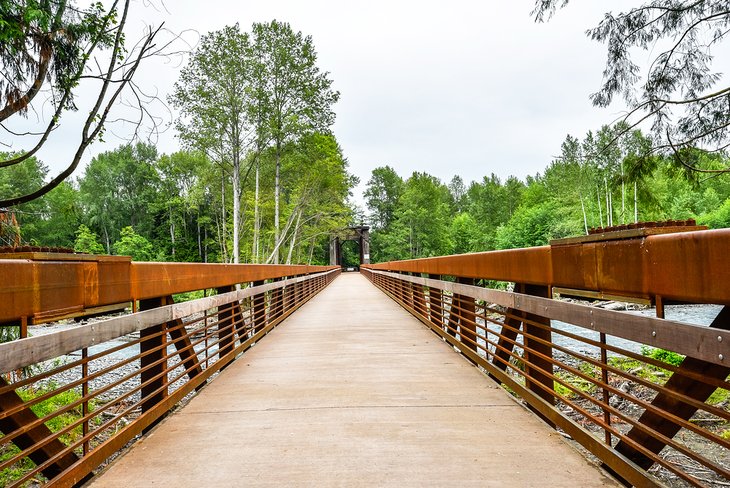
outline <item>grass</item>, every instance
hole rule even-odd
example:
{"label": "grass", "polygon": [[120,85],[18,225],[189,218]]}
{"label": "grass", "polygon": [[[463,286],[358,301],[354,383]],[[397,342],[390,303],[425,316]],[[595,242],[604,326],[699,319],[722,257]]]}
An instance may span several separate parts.
{"label": "grass", "polygon": [[[31,407],[32,411],[40,418],[51,414],[59,409],[80,399],[81,395],[72,389],[60,393]],[[0,486],[5,486],[18,480],[35,467],[35,463],[26,457],[0,472]],[[53,433],[61,430],[79,419],[82,415],[82,408],[80,404],[79,406],[55,417],[47,421],[46,425]],[[40,388],[22,388],[16,391],[24,401],[28,401],[57,389],[57,385],[52,382]],[[0,463],[16,456],[21,450],[13,444],[8,444],[0,448]],[[82,426],[80,425],[61,436],[60,440],[67,445],[73,443],[82,436]],[[93,401],[89,408],[93,410]]]}

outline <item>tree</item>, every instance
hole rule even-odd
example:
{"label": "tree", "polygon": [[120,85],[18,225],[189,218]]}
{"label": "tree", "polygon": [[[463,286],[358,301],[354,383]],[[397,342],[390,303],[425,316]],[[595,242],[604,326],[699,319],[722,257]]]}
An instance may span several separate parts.
{"label": "tree", "polygon": [[94,254],[102,254],[104,250],[103,246],[98,241],[98,236],[94,233],[85,225],[81,224],[77,230],[73,248],[75,252]]}
{"label": "tree", "polygon": [[182,140],[189,148],[202,151],[227,171],[230,166],[230,177],[233,187],[233,263],[240,263],[240,249],[242,177],[241,164],[245,157],[246,150],[256,136],[249,119],[252,91],[251,81],[252,63],[249,37],[237,24],[205,35],[192,55],[190,62],[181,72],[179,81],[175,83],[174,91],[168,100],[182,112],[176,126]]}
{"label": "tree", "polygon": [[364,194],[367,206],[370,212],[370,217],[374,230],[380,230],[387,229],[395,219],[395,214],[398,202],[404,190],[404,184],[403,180],[392,167],[387,166],[375,168],[369,180]]}
{"label": "tree", "polygon": [[494,173],[488,177],[484,176],[482,182],[472,182],[467,191],[467,210],[479,227],[477,250],[484,251],[494,249],[494,235],[498,226],[510,219],[510,206],[515,206],[515,202],[506,206],[507,196],[506,191],[499,178]]}
{"label": "tree", "polygon": [[[622,134],[630,131],[646,121],[651,123],[654,136],[654,151],[663,154],[671,154],[673,162],[688,171],[711,172],[728,172],[730,168],[708,169],[697,165],[695,160],[685,157],[684,149],[699,147],[722,151],[730,144],[730,112],[727,108],[730,98],[730,86],[718,86],[722,76],[712,68],[714,53],[730,31],[730,3],[725,1],[667,0],[650,0],[620,14],[606,13],[604,19],[587,33],[592,39],[607,44],[607,56],[602,87],[590,97],[595,106],[608,107],[617,96],[623,97],[628,109]],[[568,4],[568,0],[536,0],[533,14],[538,22],[549,19],[556,10]],[[652,58],[645,75],[641,75],[641,68],[635,60],[638,50],[649,51]]]}
{"label": "tree", "polygon": [[[254,23],[252,33],[252,43],[253,51],[258,54],[258,64],[259,75],[263,82],[259,95],[265,97],[261,111],[266,121],[266,132],[270,137],[275,149],[274,222],[274,248],[281,246],[280,225],[281,170],[281,159],[286,142],[302,134],[309,132],[326,132],[334,122],[335,115],[331,108],[339,97],[339,92],[331,89],[332,82],[329,78],[327,72],[321,72],[316,64],[317,58],[311,36],[305,36],[300,32],[295,33],[288,23],[274,20],[268,23]],[[274,264],[279,262],[278,252],[274,257]]]}
{"label": "tree", "polygon": [[154,258],[153,246],[146,238],[136,233],[130,225],[120,230],[120,239],[114,243],[113,248],[114,252],[118,255],[131,256],[134,261],[152,261]]}
{"label": "tree", "polygon": [[[333,233],[347,226],[351,219],[351,212],[346,202],[352,187],[357,184],[358,179],[347,172],[347,163],[334,136],[330,134],[311,133],[301,137],[297,144],[289,150],[282,163],[287,175],[283,180],[284,185],[282,215],[289,215],[282,230],[279,248],[288,239],[288,249],[285,260],[288,265],[294,262],[295,250],[297,256],[301,255],[302,243],[306,243],[307,262],[311,260],[317,241],[328,240]],[[270,254],[267,262],[272,262],[278,253],[276,246]]]}
{"label": "tree", "polygon": [[[81,131],[81,139],[69,164],[61,173],[29,191],[3,198],[0,202],[0,207],[15,206],[38,198],[57,186],[74,172],[89,145],[102,134],[112,108],[126,90],[132,90],[132,99],[137,101],[140,118],[149,116],[149,110],[141,105],[149,100],[131,80],[143,60],[161,52],[167,45],[160,47],[153,43],[160,29],[149,29],[141,41],[130,50],[125,45],[125,31],[130,1],[115,0],[107,10],[100,1],[86,8],[79,8],[70,0],[57,2],[30,0],[0,0],[0,66],[3,76],[0,80],[0,92],[4,98],[0,103],[0,121],[2,128],[14,136],[36,140],[31,149],[1,160],[0,170],[19,164],[31,157],[47,142],[66,111],[75,110],[74,93],[82,83],[85,92],[96,94]],[[5,123],[25,116],[34,104],[41,105],[49,101],[53,112],[39,130],[12,131]],[[43,92],[49,93],[48,100],[36,100],[37,95]],[[99,83],[96,89],[89,89],[93,83]],[[42,90],[48,84],[52,89]]]}
{"label": "tree", "polygon": [[461,176],[455,175],[448,184],[448,188],[450,193],[452,197],[454,210],[458,213],[464,209],[465,205],[466,195],[467,189]]}
{"label": "tree", "polygon": [[91,160],[79,182],[80,198],[86,218],[85,222],[102,236],[107,252],[111,252],[112,243],[117,239],[121,228],[127,226],[133,226],[145,235],[150,236],[155,228],[153,213],[158,194],[160,183],[155,167],[157,152],[154,146],[140,143],[135,145],[124,145],[112,151],[103,152]]}
{"label": "tree", "polygon": [[450,225],[451,221],[450,200],[451,196],[448,188],[436,178],[425,173],[415,172],[405,183],[405,187],[399,202],[394,222],[392,227],[391,250],[399,259],[435,256],[446,254],[451,250],[452,246],[450,239]]}
{"label": "tree", "polygon": [[156,241],[159,246],[169,250],[169,254],[173,261],[203,260],[202,224],[206,192],[204,181],[204,174],[210,171],[210,163],[204,153],[198,152],[179,151],[169,155],[162,155],[155,164],[160,180],[160,186],[155,203],[160,217]]}

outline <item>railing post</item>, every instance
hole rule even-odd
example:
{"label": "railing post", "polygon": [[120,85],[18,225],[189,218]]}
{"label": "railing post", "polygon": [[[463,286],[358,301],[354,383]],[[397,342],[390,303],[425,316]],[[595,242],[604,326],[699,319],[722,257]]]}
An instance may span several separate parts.
{"label": "railing post", "polygon": [[[283,290],[282,299],[282,312],[287,313],[292,307],[293,296],[292,293],[294,285],[290,284],[285,286]],[[293,277],[286,277],[287,279]]]}
{"label": "railing post", "polygon": [[[459,320],[460,328],[459,326],[460,341],[468,348],[477,351],[476,318],[476,304],[474,298],[464,295],[458,295],[459,313],[460,317]],[[457,284],[474,285],[476,280],[470,278],[457,278]]]}
{"label": "railing post", "polygon": [[[167,397],[167,375],[166,371],[167,357],[165,344],[166,324],[159,324],[140,331],[140,367],[141,371],[140,380],[143,385],[141,389],[141,397],[142,401],[141,408],[143,413],[149,410],[162,401]],[[140,311],[153,309],[167,304],[165,296],[140,300]]]}
{"label": "railing post", "polygon": [[[430,319],[433,324],[438,326],[441,329],[443,329],[443,313],[442,292],[440,289],[433,287],[429,287],[428,293],[429,295],[429,299]],[[429,273],[428,278],[439,280],[441,275],[430,274]]]}
{"label": "railing post", "polygon": [[[518,332],[521,327],[524,316],[523,312],[511,308],[506,311],[502,328],[499,335],[498,344],[492,362],[495,367],[505,372],[511,357],[510,354],[514,349],[514,345],[518,336]],[[517,293],[525,293],[525,285],[520,283],[516,283],[514,291]]]}
{"label": "railing post", "polygon": [[[243,322],[239,304],[237,300],[218,308],[218,353],[219,359],[233,351],[235,339],[234,334],[234,328],[237,332],[240,340],[244,341],[247,334]],[[236,288],[232,285],[223,287],[217,289],[218,294],[233,292]]]}
{"label": "railing post", "polygon": [[[270,312],[271,320],[275,320],[283,315],[283,288],[278,288],[271,291],[271,295]],[[280,281],[285,278],[278,278],[273,281]]]}
{"label": "railing post", "polygon": [[[424,318],[427,318],[427,312],[426,308],[424,288],[422,284],[413,283],[413,290],[414,308],[419,315]],[[414,273],[414,276],[421,277],[421,273]]]}
{"label": "railing post", "polygon": [[[28,430],[27,426],[38,420],[38,416],[32,411],[30,407],[26,407],[10,416],[0,419],[0,431],[5,435],[9,435],[21,429],[27,429],[24,433],[14,438],[13,443],[22,450],[29,449],[46,439],[54,435],[46,425],[41,423]],[[64,450],[66,446],[59,440],[55,438],[27,456],[37,465],[42,464]],[[61,456],[41,471],[50,480],[78,461],[78,457],[72,451]],[[10,389],[0,395],[0,412],[11,410],[25,403],[15,390]],[[0,388],[6,388],[10,385],[0,374]]]}
{"label": "railing post", "polygon": [[[538,353],[552,359],[552,336],[550,328],[550,319],[538,315],[527,313],[524,320],[525,371],[527,375],[531,377],[526,379],[526,387],[549,403],[554,405],[555,397],[550,392],[554,390],[554,379],[547,373],[552,373],[553,365],[549,360],[539,357]],[[549,286],[533,285],[527,284],[524,288],[525,294],[545,298],[551,298]],[[536,339],[541,339],[548,344],[544,344]],[[537,385],[542,384],[548,391]],[[528,335],[534,336],[535,339],[528,337]],[[539,368],[546,372],[540,371]]]}
{"label": "railing post", "polygon": [[[711,363],[687,356],[679,366],[680,370],[672,374],[663,387],[669,390],[701,402],[706,402],[716,389],[715,385],[698,381],[682,374],[681,370],[698,374],[710,379],[722,381],[730,375],[730,367]],[[659,392],[650,404],[662,411],[684,420],[689,420],[698,409],[663,392]],[[639,423],[647,427],[651,431],[657,432],[671,439],[679,432],[680,426],[665,417],[646,409],[639,419]],[[628,433],[627,437],[635,441],[655,454],[660,452],[666,444],[659,439],[634,426]],[[651,467],[654,461],[622,440],[614,448],[644,469]],[[709,327],[723,330],[730,330],[730,306],[725,305]]]}
{"label": "railing post", "polygon": [[[266,310],[265,293],[258,293],[252,297],[253,315],[252,315],[254,330],[254,334],[262,330],[266,324]],[[254,287],[263,285],[265,281],[261,280],[259,281],[255,281],[251,284]]]}

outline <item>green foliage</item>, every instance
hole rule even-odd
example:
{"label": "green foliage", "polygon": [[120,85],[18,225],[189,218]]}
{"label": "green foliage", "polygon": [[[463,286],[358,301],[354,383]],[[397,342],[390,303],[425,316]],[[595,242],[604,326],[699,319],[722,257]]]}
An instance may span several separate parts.
{"label": "green foliage", "polygon": [[679,366],[682,362],[684,360],[684,356],[671,351],[666,350],[658,348],[653,348],[646,346],[642,346],[641,351],[642,355],[648,357],[670,364],[675,366]]}
{"label": "green foliage", "polygon": [[[64,407],[81,399],[80,393],[72,389],[60,393],[32,406],[31,410],[40,418],[45,417]],[[35,464],[27,457],[0,472],[0,485],[6,486],[19,479],[29,470],[34,468]],[[82,408],[80,404],[79,406],[55,417],[46,422],[46,426],[53,432],[58,432],[78,420],[82,415]],[[28,401],[56,390],[58,386],[54,382],[39,388],[22,388],[16,391],[23,401]],[[60,441],[68,445],[78,440],[82,434],[82,426],[79,425],[60,437]],[[8,444],[0,452],[0,463],[10,459],[21,451],[13,444]],[[95,409],[93,402],[90,406],[90,411]]]}
{"label": "green foliage", "polygon": [[104,249],[98,241],[98,236],[94,233],[85,225],[81,224],[76,232],[76,237],[73,248],[75,252],[78,252],[90,254],[104,254]]}
{"label": "green foliage", "polygon": [[[371,242],[371,254],[374,262],[451,253],[463,253],[546,245],[552,239],[584,234],[589,228],[629,223],[635,221],[697,218],[698,223],[714,228],[730,227],[730,178],[723,176],[690,181],[665,158],[656,157],[637,165],[651,143],[640,131],[620,132],[621,127],[603,127],[598,132],[588,132],[583,141],[568,135],[561,147],[561,156],[550,164],[543,174],[527,177],[524,182],[512,176],[503,181],[494,174],[471,183],[466,191],[460,178],[454,178],[444,193],[416,185],[416,181],[432,179],[434,188],[443,184],[426,174],[404,181],[390,166],[374,170],[365,194],[374,226]],[[697,151],[704,167],[719,167],[728,158]],[[428,229],[427,235],[419,236],[418,228]],[[618,142],[614,145],[608,143],[615,137]]]}
{"label": "green foliage", "polygon": [[[591,97],[593,104],[600,107],[608,107],[616,97],[622,97],[627,106],[623,133],[642,123],[650,125],[654,134],[653,152],[669,156],[670,164],[688,173],[690,178],[697,178],[694,170],[701,167],[694,155],[696,147],[717,148],[719,152],[726,148],[730,134],[730,113],[727,109],[727,84],[721,73],[712,67],[715,56],[725,40],[730,17],[727,2],[679,2],[672,0],[653,0],[641,2],[621,13],[607,12],[598,25],[585,31],[590,39],[606,44],[606,63],[603,73],[603,84]],[[558,8],[565,7],[569,2],[565,0],[536,0],[533,13],[538,21],[550,18]],[[637,58],[649,68],[640,69]],[[722,169],[729,170],[726,159]],[[651,157],[643,160],[651,165]]]}
{"label": "green foliage", "polygon": [[714,229],[730,227],[730,198],[728,198],[720,205],[714,209],[708,208],[708,213],[699,216],[697,220],[699,224],[706,225],[710,228]]}
{"label": "green foliage", "polygon": [[374,230],[380,230],[388,228],[395,220],[397,206],[400,198],[404,190],[404,184],[403,180],[392,167],[388,166],[375,168],[372,172],[372,176],[368,182],[364,195],[367,205],[370,210],[370,221],[373,226]]}
{"label": "green foliage", "polygon": [[152,244],[144,237],[136,233],[130,225],[120,230],[120,238],[113,246],[114,253],[118,255],[131,256],[134,261],[154,261],[155,255]]}
{"label": "green foliage", "polygon": [[502,225],[497,228],[495,238],[495,244],[498,249],[505,249],[547,245],[553,233],[552,231],[555,224],[555,210],[549,205],[541,205],[532,207],[521,207],[507,223]]}

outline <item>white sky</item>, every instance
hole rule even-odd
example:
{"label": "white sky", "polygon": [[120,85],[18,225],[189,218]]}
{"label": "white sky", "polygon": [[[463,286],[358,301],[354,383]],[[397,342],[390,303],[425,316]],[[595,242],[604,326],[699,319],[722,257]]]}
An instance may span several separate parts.
{"label": "white sky", "polygon": [[[238,22],[245,30],[253,23],[275,19],[289,22],[293,28],[313,37],[321,70],[328,71],[342,97],[335,108],[338,117],[333,129],[349,162],[351,171],[362,179],[354,199],[358,201],[373,168],[389,163],[404,177],[415,171],[425,171],[447,182],[457,173],[467,182],[494,172],[503,179],[512,174],[522,178],[542,171],[557,153],[566,134],[579,136],[617,118],[620,109],[593,109],[587,96],[600,87],[606,47],[588,39],[583,32],[597,23],[606,9],[623,10],[636,1],[573,2],[548,23],[536,24],[530,16],[534,1],[480,2],[475,0],[346,2],[318,0],[196,1],[166,1],[166,13],[158,1],[136,1],[132,27],[164,21],[169,29],[176,32],[192,29],[201,34]],[[81,126],[81,113],[66,118],[39,156],[56,174],[71,159]],[[179,64],[153,60],[137,74],[138,84],[164,98],[177,78]],[[95,143],[88,151],[84,164],[96,154],[125,142],[108,132],[103,143]],[[174,152],[178,147],[172,128],[157,141],[160,152]],[[18,141],[12,141],[14,150],[22,147]],[[195,43],[195,33],[185,36]]]}

